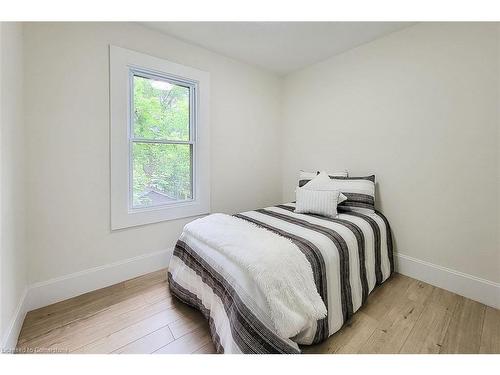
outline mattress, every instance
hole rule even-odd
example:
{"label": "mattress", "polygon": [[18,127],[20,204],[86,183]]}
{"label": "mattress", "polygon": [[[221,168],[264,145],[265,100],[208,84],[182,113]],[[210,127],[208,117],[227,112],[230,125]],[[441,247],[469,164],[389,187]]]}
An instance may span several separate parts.
{"label": "mattress", "polygon": [[270,207],[233,215],[289,239],[302,251],[311,265],[316,287],[328,310],[327,318],[316,321],[308,320],[300,332],[293,337],[280,337],[273,326],[266,300],[249,274],[222,253],[184,232],[177,242],[168,269],[169,288],[174,296],[201,311],[207,319],[214,344],[218,353],[300,353],[299,344],[306,345],[319,343],[338,331],[363,304],[372,290],[389,278],[394,269],[392,237],[388,221],[381,212],[365,213],[341,210],[335,219],[316,215],[294,213],[294,202]]}

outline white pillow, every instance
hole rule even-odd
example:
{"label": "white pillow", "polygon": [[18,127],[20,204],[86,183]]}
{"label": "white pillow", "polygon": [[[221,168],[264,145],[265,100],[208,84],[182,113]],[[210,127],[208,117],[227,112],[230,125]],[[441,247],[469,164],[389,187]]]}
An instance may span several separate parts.
{"label": "white pillow", "polygon": [[340,192],[335,190],[313,190],[297,187],[296,190],[296,207],[294,211],[296,213],[307,213],[316,214],[332,218],[337,217],[337,206]]}
{"label": "white pillow", "polygon": [[[340,190],[337,185],[335,181],[334,182],[326,172],[323,171],[318,174],[312,179],[304,185],[302,187],[309,190],[332,191],[338,191]],[[338,203],[344,202],[348,198],[343,194],[341,192],[338,199]]]}

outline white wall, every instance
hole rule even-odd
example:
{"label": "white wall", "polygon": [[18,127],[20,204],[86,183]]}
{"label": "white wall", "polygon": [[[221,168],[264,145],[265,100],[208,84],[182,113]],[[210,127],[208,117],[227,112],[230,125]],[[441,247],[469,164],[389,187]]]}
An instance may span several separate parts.
{"label": "white wall", "polygon": [[16,338],[17,332],[9,337],[10,330],[16,330],[15,321],[18,307],[22,300],[27,283],[26,272],[25,233],[25,206],[26,192],[24,188],[25,184],[24,151],[23,100],[22,92],[23,82],[23,32],[22,25],[17,23],[0,23],[1,86],[0,99],[1,116],[0,143],[1,196],[0,200],[1,214],[0,220],[1,226],[0,230],[1,266],[0,297],[1,301],[0,318],[2,346],[10,346],[14,343],[8,341]]}
{"label": "white wall", "polygon": [[172,247],[187,219],[173,221],[110,232],[109,110],[108,45],[113,44],[211,72],[211,166],[212,210],[231,213],[276,203],[281,197],[279,113],[280,107],[280,79],[263,71],[182,42],[136,24],[104,23],[34,23],[25,25],[25,89],[28,166],[28,181],[27,190],[29,213],[27,224],[29,245],[29,278],[32,283]]}
{"label": "white wall", "polygon": [[439,23],[435,24],[418,24],[295,73],[285,78],[283,110],[284,115],[283,194],[286,201],[292,198],[298,170],[302,168],[334,170],[347,167],[352,175],[376,174],[378,183],[378,205],[392,222],[397,251],[412,257],[495,282],[500,282],[499,217],[499,33],[498,24]]}

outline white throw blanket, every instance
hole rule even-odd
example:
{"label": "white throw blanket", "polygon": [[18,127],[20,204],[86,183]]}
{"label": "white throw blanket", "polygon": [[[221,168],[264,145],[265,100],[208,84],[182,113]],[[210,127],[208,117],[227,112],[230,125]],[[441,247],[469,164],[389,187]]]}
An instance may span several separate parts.
{"label": "white throw blanket", "polygon": [[315,285],[311,266],[304,255],[292,241],[244,220],[223,214],[213,214],[187,224],[184,229],[185,232],[220,252],[247,271],[263,294],[269,306],[271,318],[279,335],[285,338],[293,337],[301,331],[311,320],[315,321],[326,317],[327,309],[317,290]]}

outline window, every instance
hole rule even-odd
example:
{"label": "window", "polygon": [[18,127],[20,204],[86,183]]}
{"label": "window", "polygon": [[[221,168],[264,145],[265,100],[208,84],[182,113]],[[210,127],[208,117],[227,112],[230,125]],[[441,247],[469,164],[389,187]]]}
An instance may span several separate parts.
{"label": "window", "polygon": [[132,101],[131,112],[130,147],[131,183],[130,204],[131,208],[139,208],[165,205],[193,199],[193,181],[192,174],[193,140],[192,131],[195,127],[194,118],[190,113],[193,106],[190,99],[195,96],[195,86],[186,81],[180,81],[139,71],[131,70],[131,91]]}
{"label": "window", "polygon": [[150,56],[117,47],[110,46],[111,168],[111,227],[115,229],[209,213],[208,114],[208,73]]}

